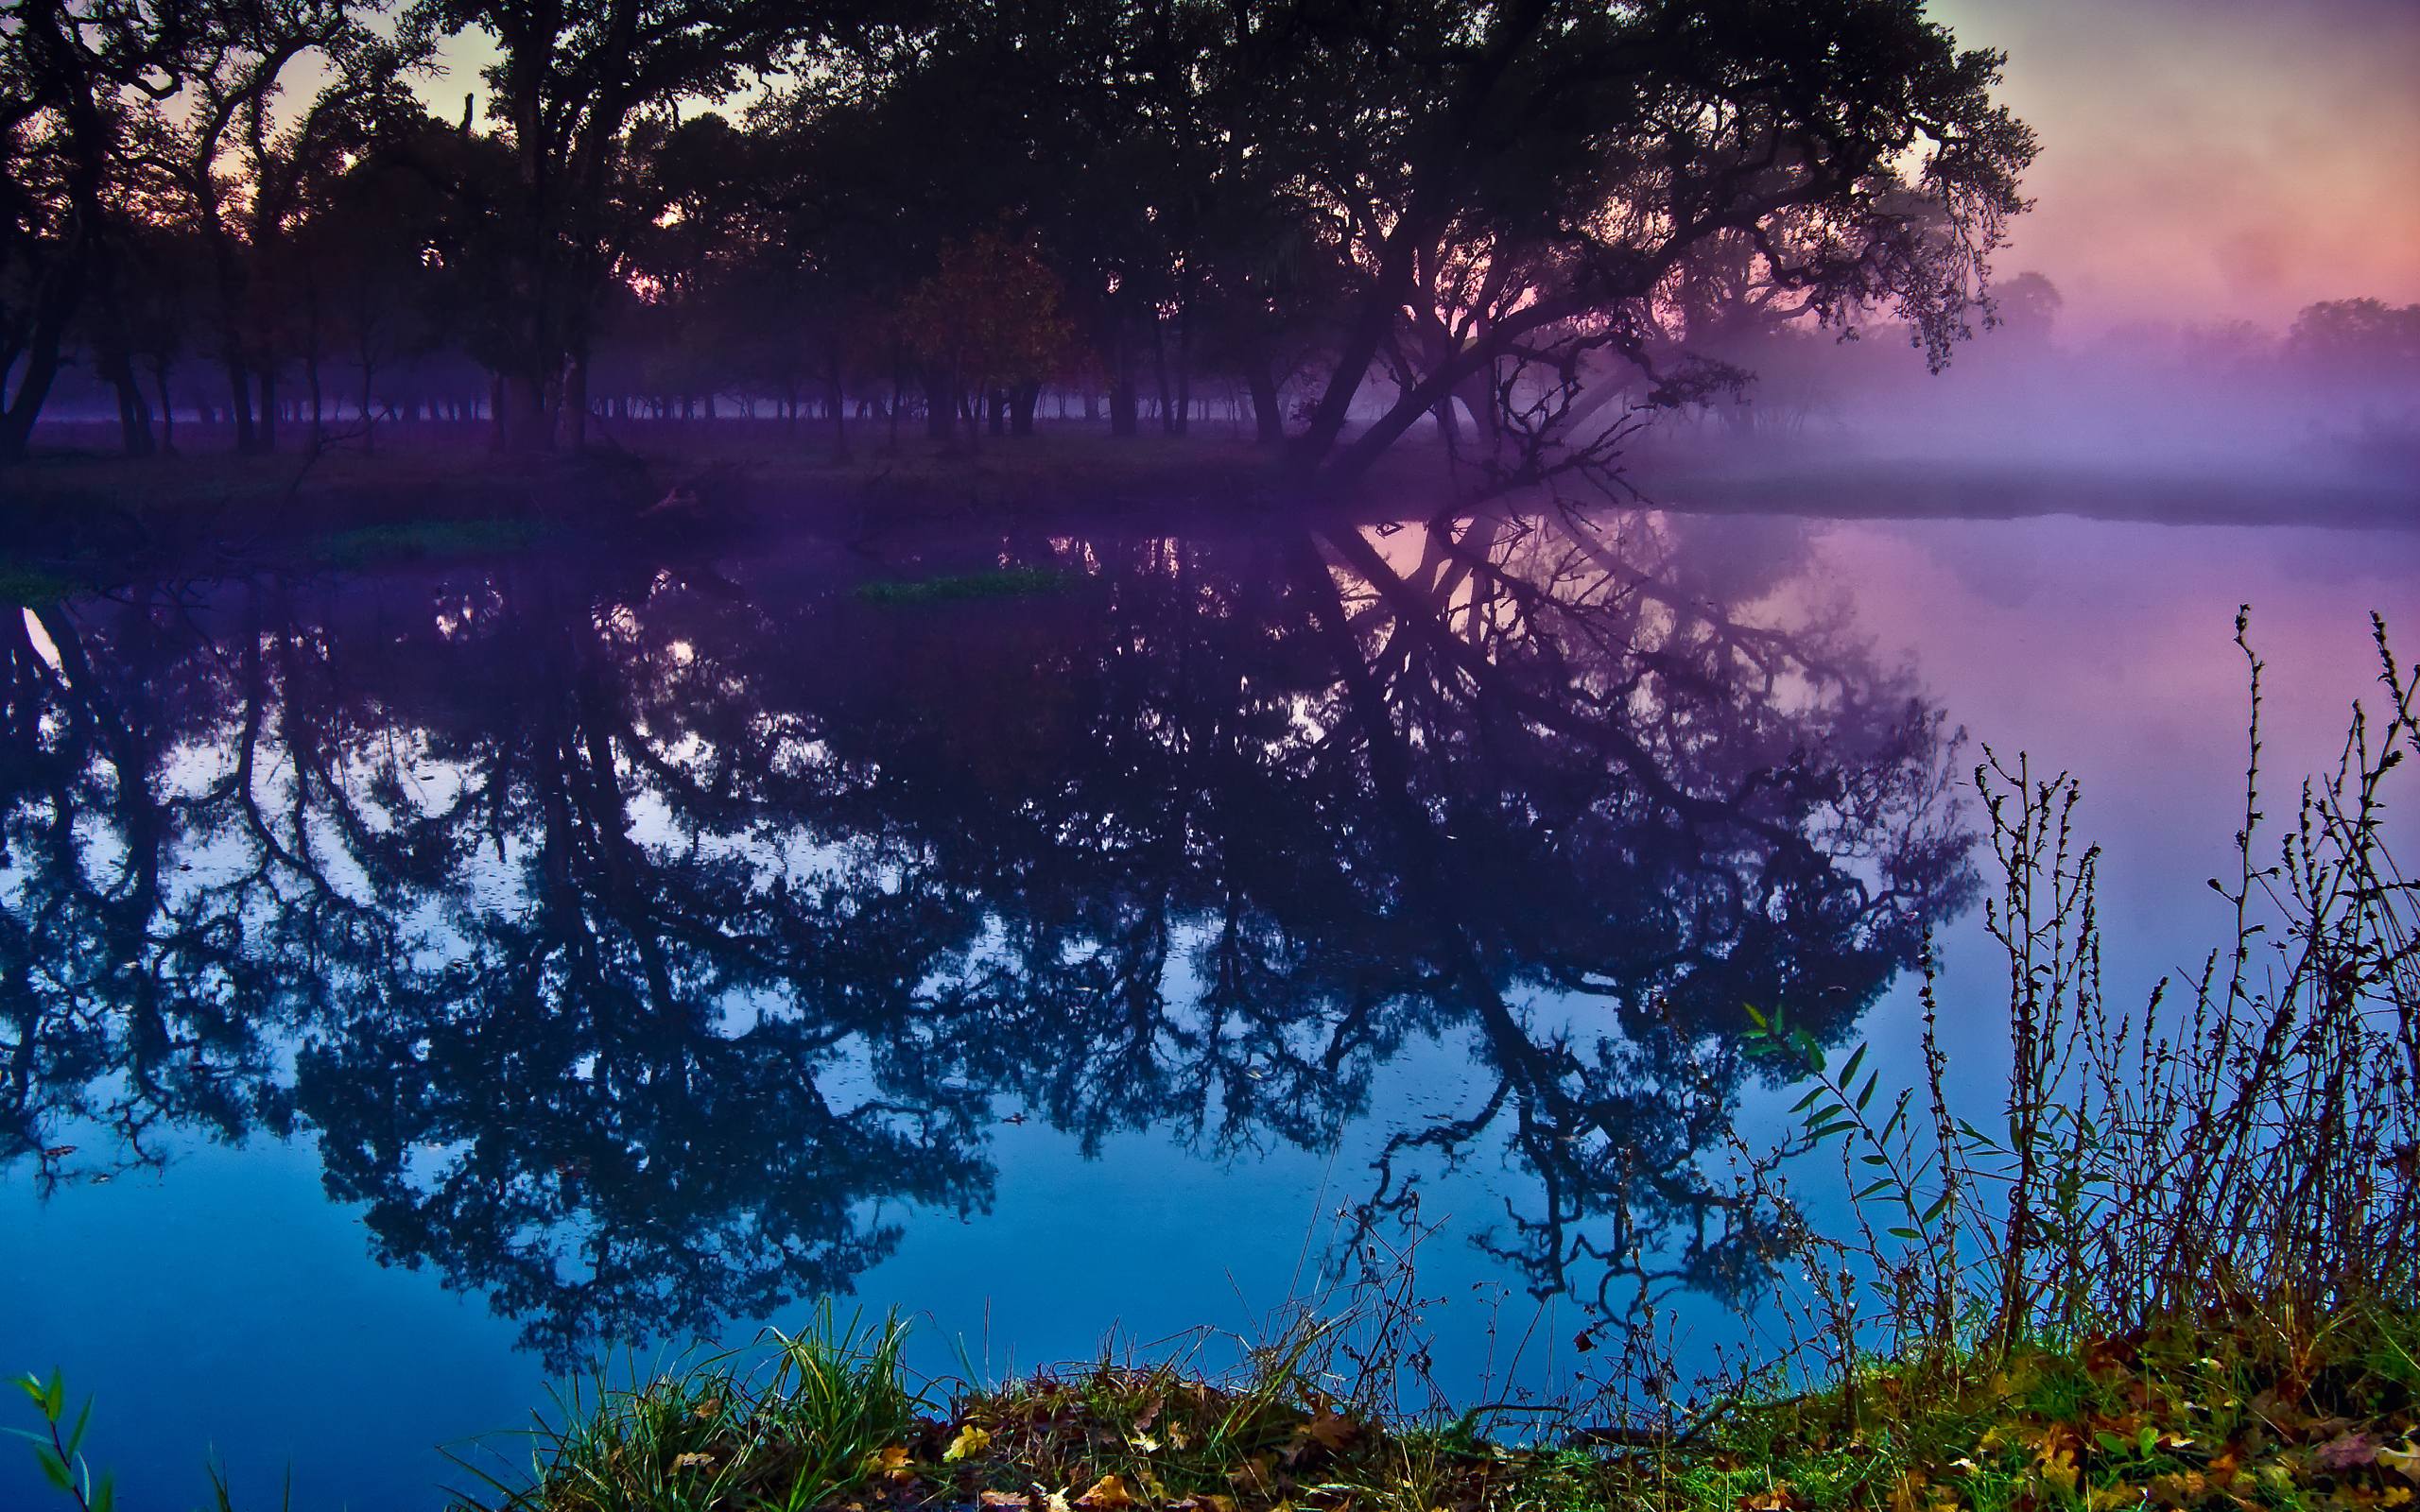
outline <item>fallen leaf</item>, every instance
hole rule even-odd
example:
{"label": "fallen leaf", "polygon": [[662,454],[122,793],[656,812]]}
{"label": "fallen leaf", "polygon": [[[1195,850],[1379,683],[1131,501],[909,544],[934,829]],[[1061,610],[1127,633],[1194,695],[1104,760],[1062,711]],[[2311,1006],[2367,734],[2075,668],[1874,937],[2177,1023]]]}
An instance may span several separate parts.
{"label": "fallen leaf", "polygon": [[992,1436],[988,1431],[978,1426],[967,1425],[961,1429],[944,1452],[942,1458],[945,1463],[956,1463],[980,1452],[991,1444]]}
{"label": "fallen leaf", "polygon": [[714,1456],[709,1452],[693,1452],[680,1454],[674,1459],[674,1469],[679,1470],[711,1468],[716,1462]]}
{"label": "fallen leaf", "polygon": [[893,1445],[867,1456],[863,1469],[867,1474],[883,1474],[894,1479],[909,1479],[914,1473],[908,1463],[908,1452],[905,1447]]}
{"label": "fallen leaf", "polygon": [[1031,1499],[1026,1495],[987,1489],[979,1492],[978,1504],[983,1507],[1008,1509],[1011,1512],[1029,1507]]}
{"label": "fallen leaf", "polygon": [[1331,1411],[1323,1410],[1305,1425],[1304,1432],[1331,1452],[1342,1449],[1353,1439],[1357,1431],[1354,1424],[1347,1418]]}
{"label": "fallen leaf", "polygon": [[2415,1449],[2413,1441],[2408,1438],[2395,1449],[2381,1449],[2375,1457],[2375,1463],[2385,1469],[2393,1469],[2409,1480],[2420,1483],[2420,1449]]}
{"label": "fallen leaf", "polygon": [[1109,1512],[1132,1505],[1134,1500],[1118,1474],[1113,1472],[1102,1476],[1086,1493],[1075,1499],[1074,1505],[1095,1509],[1098,1512]]}
{"label": "fallen leaf", "polygon": [[2072,1497],[2077,1487],[2078,1470],[2073,1451],[2062,1448],[2047,1454],[2038,1461],[2038,1472],[2043,1485],[2062,1496]]}
{"label": "fallen leaf", "polygon": [[2377,1460],[2384,1446],[2375,1435],[2360,1431],[2343,1434],[2320,1445],[2313,1452],[2314,1461],[2321,1469],[2331,1471],[2341,1471],[2373,1464]]}

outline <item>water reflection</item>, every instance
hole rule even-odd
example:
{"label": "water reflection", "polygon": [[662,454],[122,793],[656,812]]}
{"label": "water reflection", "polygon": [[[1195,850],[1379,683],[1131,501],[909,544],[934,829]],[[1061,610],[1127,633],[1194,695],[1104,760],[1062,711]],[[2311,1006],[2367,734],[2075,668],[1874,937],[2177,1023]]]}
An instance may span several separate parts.
{"label": "water reflection", "polygon": [[[1002,1118],[1039,1118],[1097,1148],[1115,1131],[1159,1127],[1208,1159],[1277,1141],[1323,1149],[1371,1108],[1374,1072],[1419,1037],[1467,1035],[1474,1114],[1393,1130],[1360,1195],[1368,1222],[1416,1204],[1424,1171],[1493,1141],[1513,1156],[1495,1249],[1533,1288],[1599,1292],[1641,1252],[1687,1283],[1730,1291],[1754,1273],[1764,1238],[1699,1166],[1746,1072],[1729,1046],[1746,1003],[1782,1003],[1819,1034],[1841,1035],[1973,887],[1945,789],[1953,743],[1939,714],[1831,616],[1775,611],[1806,552],[1796,525],[1615,517],[1222,540],[1007,538],[885,564],[830,544],[635,569],[569,555],[492,567],[145,591],[5,623],[6,912],[0,915],[0,1153],[55,1187],[157,1158],[159,1128],[317,1133],[331,1197],[364,1204],[376,1255],[486,1295],[553,1361],[610,1339],[702,1332],[836,1289],[900,1246],[917,1211],[982,1212],[995,1187],[990,1131]],[[1000,599],[866,597],[864,579],[1006,565],[1050,575],[1058,589]],[[45,1150],[70,1120],[108,1125],[110,1148]]]}

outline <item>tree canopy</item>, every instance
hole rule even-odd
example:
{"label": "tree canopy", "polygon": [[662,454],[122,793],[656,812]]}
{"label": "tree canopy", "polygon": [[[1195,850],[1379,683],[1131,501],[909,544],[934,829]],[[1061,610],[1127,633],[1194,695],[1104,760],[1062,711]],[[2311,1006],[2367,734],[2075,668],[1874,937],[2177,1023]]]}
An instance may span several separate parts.
{"label": "tree canopy", "polygon": [[[275,446],[278,415],[353,413],[367,430],[385,370],[442,369],[457,413],[483,412],[504,448],[579,447],[593,418],[732,392],[845,416],[848,397],[921,409],[936,433],[1029,414],[1042,385],[1105,396],[1113,432],[1134,433],[1148,396],[1169,429],[1184,429],[1195,384],[1234,383],[1304,477],[1350,478],[1426,418],[1460,436],[1490,474],[1515,480],[1605,466],[1632,411],[1686,401],[1727,372],[1679,339],[1691,294],[1718,265],[1739,296],[1801,323],[1895,323],[1935,366],[1991,315],[1990,259],[2021,198],[2033,136],[1995,99],[2001,57],[1962,47],[1913,0],[1516,0],[1374,5],[1370,0],[970,0],[878,9],[842,0],[618,0],[590,9],[493,0],[234,0],[221,7],[6,0],[0,108],[0,368],[10,387],[0,449],[21,451],[62,362],[81,359],[116,397],[130,449],[144,450],[180,359],[216,368],[243,446]],[[489,39],[485,115],[440,121],[406,88],[452,32]],[[308,99],[281,97],[316,62],[324,80]]]}

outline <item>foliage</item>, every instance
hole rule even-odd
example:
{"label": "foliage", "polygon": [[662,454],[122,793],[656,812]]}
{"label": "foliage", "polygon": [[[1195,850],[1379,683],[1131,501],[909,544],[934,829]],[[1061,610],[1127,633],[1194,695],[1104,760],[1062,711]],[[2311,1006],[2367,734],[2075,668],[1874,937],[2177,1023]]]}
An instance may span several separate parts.
{"label": "foliage", "polygon": [[1064,359],[1071,329],[1061,314],[1060,282],[1029,248],[988,232],[942,247],[936,274],[907,293],[899,313],[899,327],[910,352],[981,395],[996,386],[1022,387],[1053,377]]}
{"label": "foliage", "polygon": [[[2250,645],[2247,610],[2236,627],[2251,678],[2250,746],[2236,877],[2208,884],[2234,910],[2233,939],[2210,955],[2180,1010],[2160,985],[2138,1014],[2112,1016],[2102,993],[2096,889],[2099,851],[2076,839],[2077,783],[1990,758],[1976,771],[2004,885],[1987,903],[1987,925],[2008,956],[2012,1069],[2003,1122],[1988,1131],[1948,1107],[1927,983],[1924,1040],[1927,1082],[1881,1104],[1860,1043],[1838,1065],[1811,1038],[1760,1019],[1768,1045],[1813,1082],[1799,1107],[1811,1145],[1837,1139],[1859,1205],[1881,1204],[1883,1224],[1814,1246],[1859,1263],[1825,1293],[1836,1368],[1851,1374],[1873,1338],[1892,1356],[1946,1358],[1977,1337],[2004,1353],[2036,1338],[2056,1343],[2124,1335],[2216,1309],[2258,1312],[2292,1341],[2315,1341],[2344,1313],[2420,1288],[2420,885],[2404,879],[2387,847],[2384,818],[2396,769],[2420,752],[2420,672],[2396,662],[2383,619],[2373,619],[2383,701],[2377,713],[2357,706],[2338,766],[2303,787],[2294,821],[2270,860],[2261,856],[2261,662]],[[1860,1332],[1844,1294],[1862,1284],[1881,1296],[1883,1312]]]}
{"label": "foliage", "polygon": [[894,1315],[870,1325],[858,1316],[840,1323],[827,1306],[811,1327],[793,1336],[773,1332],[769,1359],[745,1369],[729,1355],[629,1386],[610,1386],[601,1373],[557,1400],[557,1421],[537,1426],[530,1489],[516,1488],[470,1460],[460,1461],[502,1494],[499,1506],[567,1508],[596,1512],[746,1507],[798,1512],[829,1505],[868,1480],[868,1462],[878,1463],[916,1428],[917,1399],[902,1383],[899,1358],[907,1329]]}
{"label": "foliage", "polygon": [[[1108,389],[1112,429],[1131,435],[1148,386],[1171,434],[1185,430],[1201,380],[1241,380],[1262,441],[1283,439],[1287,385],[1309,401],[1294,471],[1358,475],[1418,418],[1467,410],[1480,432],[1472,455],[1500,480],[1609,466],[1634,404],[1681,404],[1704,385],[1651,335],[1700,258],[1719,254],[1777,316],[1896,321],[1937,366],[1989,311],[1988,263],[2032,153],[2032,136],[1992,98],[1999,66],[1899,0],[1511,5],[966,3],[876,9],[847,0],[621,0],[569,9],[502,0],[247,0],[208,8],[83,5],[63,32],[27,0],[0,33],[26,83],[9,96],[8,215],[0,218],[0,373],[28,355],[0,451],[20,452],[55,373],[81,347],[117,400],[128,451],[148,450],[152,390],[168,417],[167,367],[202,354],[225,381],[239,447],[268,450],[299,380],[320,443],[338,367],[367,445],[374,373],[440,356],[416,382],[487,409],[510,449],[583,445],[587,424],[628,408],[773,393],[790,419],[809,389],[839,426],[851,383],[898,420],[908,368],[924,369],[928,422],[945,434],[967,386],[1018,394],[1048,380]],[[439,123],[405,87],[446,38],[470,31],[490,42],[488,122]],[[1344,420],[1376,370],[1396,380],[1381,420],[1346,443]],[[315,63],[327,82],[289,113],[279,93]],[[758,96],[737,122],[697,110],[748,91]],[[168,267],[182,269],[171,311],[157,308]],[[76,26],[108,39],[97,50],[67,44]]]}
{"label": "foliage", "polygon": [[1642,1434],[1561,1417],[1552,1430],[1513,1438],[1483,1433],[1484,1414],[1407,1416],[1372,1403],[1335,1344],[1351,1318],[1294,1316],[1231,1370],[1204,1371],[1195,1347],[1148,1366],[1112,1357],[992,1386],[959,1385],[941,1413],[841,1345],[779,1337],[770,1354],[778,1380],[800,1350],[840,1351],[842,1404],[800,1408],[790,1396],[752,1390],[724,1363],[599,1399],[585,1416],[546,1430],[528,1483],[496,1486],[495,1507],[566,1512],[813,1505],[796,1490],[807,1474],[824,1505],[1217,1512],[1276,1508],[1661,1509],[1666,1512],[2088,1512],[2092,1509],[2390,1508],[2411,1506],[2420,1475],[2420,1322],[2407,1302],[2349,1308],[2306,1337],[2248,1308],[2218,1308],[2057,1348],[2029,1342],[2004,1353],[1958,1355],[1940,1369],[1870,1364],[1852,1388],[1748,1397],[1694,1435]]}
{"label": "foliage", "polygon": [[28,1373],[15,1382],[44,1422],[40,1433],[12,1428],[7,1431],[32,1443],[37,1461],[46,1480],[83,1512],[110,1512],[114,1505],[113,1483],[106,1474],[96,1482],[81,1450],[94,1406],[89,1397],[77,1413],[73,1426],[62,1428],[66,1402],[64,1383],[56,1369],[46,1379]]}

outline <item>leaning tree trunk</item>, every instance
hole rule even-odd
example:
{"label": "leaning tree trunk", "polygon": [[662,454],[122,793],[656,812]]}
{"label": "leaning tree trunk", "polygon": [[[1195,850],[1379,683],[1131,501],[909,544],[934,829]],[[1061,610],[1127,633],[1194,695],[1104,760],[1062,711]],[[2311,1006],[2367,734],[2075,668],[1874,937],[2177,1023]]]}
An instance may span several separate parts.
{"label": "leaning tree trunk", "polygon": [[[31,432],[60,369],[67,329],[82,298],[88,258],[82,249],[90,245],[90,236],[79,236],[69,250],[56,285],[38,289],[34,325],[26,342],[26,366],[13,395],[8,395],[4,413],[0,411],[0,458],[21,458],[28,448]],[[7,369],[0,369],[0,380],[5,380]]]}
{"label": "leaning tree trunk", "polygon": [[102,357],[100,366],[114,393],[121,427],[122,453],[130,457],[151,456],[155,450],[149,406],[142,392],[130,356],[122,350],[112,350]]}
{"label": "leaning tree trunk", "polygon": [[1246,375],[1254,413],[1256,441],[1265,445],[1281,444],[1286,437],[1278,387],[1267,360],[1256,354],[1246,362]]}

